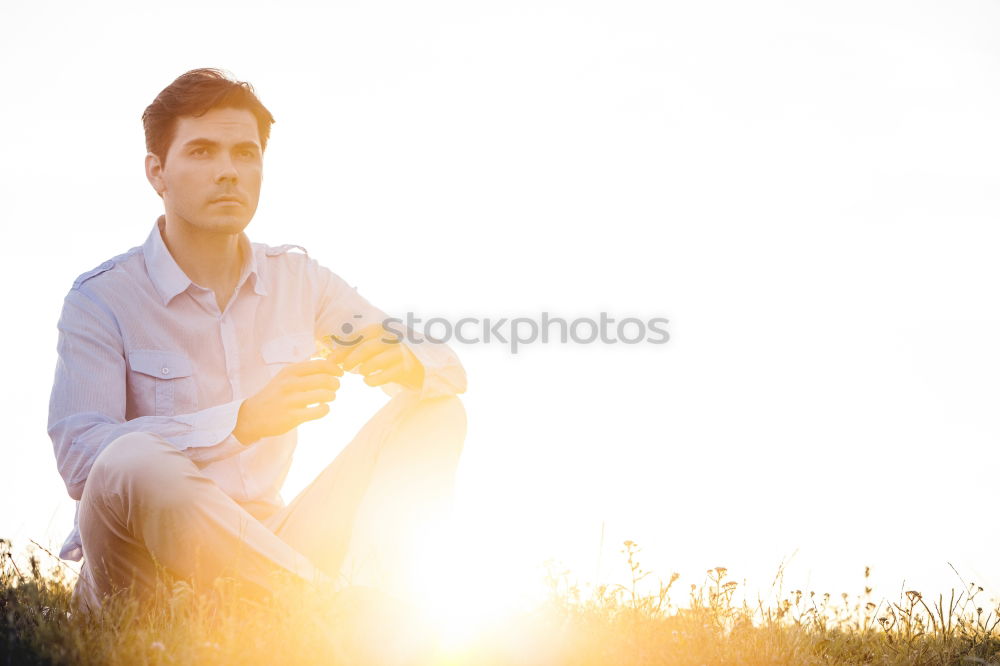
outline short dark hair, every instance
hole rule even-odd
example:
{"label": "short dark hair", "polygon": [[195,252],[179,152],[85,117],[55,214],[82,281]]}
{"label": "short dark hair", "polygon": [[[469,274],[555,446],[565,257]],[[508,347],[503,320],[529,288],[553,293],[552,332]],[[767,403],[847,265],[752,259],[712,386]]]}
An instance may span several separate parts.
{"label": "short dark hair", "polygon": [[165,163],[166,153],[174,137],[177,118],[181,116],[200,116],[214,108],[231,108],[248,110],[256,117],[262,151],[266,148],[271,126],[276,120],[258,99],[251,84],[233,79],[217,68],[201,68],[188,71],[177,78],[159,93],[155,99],[145,110],[142,116],[147,151],[158,156],[161,163]]}

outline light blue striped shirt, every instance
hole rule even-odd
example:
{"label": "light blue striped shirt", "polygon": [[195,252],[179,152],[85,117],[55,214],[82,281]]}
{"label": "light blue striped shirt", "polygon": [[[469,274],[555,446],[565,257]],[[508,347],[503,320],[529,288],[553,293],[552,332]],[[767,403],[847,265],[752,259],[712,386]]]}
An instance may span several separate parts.
{"label": "light blue striped shirt", "polygon": [[[239,237],[246,261],[233,296],[220,313],[214,292],[192,282],[174,260],[160,235],[165,218],[159,217],[144,244],[115,257],[77,278],[66,297],[58,324],[58,356],[47,424],[59,471],[72,498],[79,501],[93,461],[111,441],[129,432],[155,432],[190,457],[221,489],[238,502],[265,507],[265,515],[284,505],[280,493],[297,441],[296,430],[245,446],[232,436],[242,401],[258,392],[283,365],[309,359],[317,352],[317,341],[351,324],[354,332],[388,317],[338,276],[309,257],[302,247],[290,245],[275,247],[250,242],[244,232]],[[465,392],[466,374],[455,353],[445,344],[431,342],[412,332],[421,343],[406,343],[426,368],[421,394],[426,398]],[[77,504],[74,528],[59,553],[63,559],[80,560],[82,556]],[[390,396],[404,388],[396,383],[382,386]]]}

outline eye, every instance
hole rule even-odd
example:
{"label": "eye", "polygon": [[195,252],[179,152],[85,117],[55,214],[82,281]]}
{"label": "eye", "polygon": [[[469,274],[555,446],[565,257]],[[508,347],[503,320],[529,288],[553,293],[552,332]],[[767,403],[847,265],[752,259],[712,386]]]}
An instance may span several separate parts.
{"label": "eye", "polygon": [[203,147],[196,147],[191,150],[189,154],[193,156],[202,156],[208,154],[207,148]]}
{"label": "eye", "polygon": [[246,159],[252,159],[256,158],[257,154],[255,150],[249,149],[245,149],[238,152],[239,156]]}

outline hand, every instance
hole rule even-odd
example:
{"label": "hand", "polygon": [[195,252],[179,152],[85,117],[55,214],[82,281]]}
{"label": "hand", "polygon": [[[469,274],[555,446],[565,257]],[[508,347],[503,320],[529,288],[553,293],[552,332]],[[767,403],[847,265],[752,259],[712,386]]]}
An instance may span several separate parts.
{"label": "hand", "polygon": [[324,359],[315,359],[288,365],[280,370],[263,389],[243,402],[239,411],[237,422],[232,434],[245,446],[265,437],[283,434],[304,422],[321,418],[329,412],[328,402],[333,401],[340,386],[339,378],[344,371],[334,362]]}
{"label": "hand", "polygon": [[408,388],[416,390],[422,388],[424,377],[424,369],[422,364],[413,353],[401,340],[397,333],[386,330],[379,322],[362,330],[348,344],[333,342],[333,350],[326,359],[341,364],[345,370],[362,374],[368,386],[378,386],[392,382],[398,383]]}

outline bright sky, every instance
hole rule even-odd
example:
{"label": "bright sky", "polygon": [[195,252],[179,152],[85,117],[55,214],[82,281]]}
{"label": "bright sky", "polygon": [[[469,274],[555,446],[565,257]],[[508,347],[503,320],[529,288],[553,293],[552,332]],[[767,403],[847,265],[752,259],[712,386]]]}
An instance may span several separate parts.
{"label": "bright sky", "polygon": [[[58,547],[72,524],[73,506],[58,475],[45,427],[61,301],[77,275],[142,242],[163,208],[144,177],[141,112],[162,88],[186,69],[215,65],[251,82],[277,119],[267,152],[261,206],[246,232],[256,242],[300,244],[389,313],[481,317],[667,317],[671,338],[667,345],[530,345],[514,356],[504,345],[453,345],[468,370],[469,437],[459,474],[457,523],[478,571],[497,580],[526,580],[552,557],[584,581],[626,582],[621,542],[638,541],[644,568],[700,583],[706,568],[725,565],[736,579],[768,586],[779,564],[794,554],[786,579],[794,588],[859,592],[865,565],[872,565],[879,594],[896,595],[901,584],[926,591],[961,585],[951,570],[1000,592],[996,522],[1000,381],[1000,315],[996,315],[1000,205],[1000,5],[984,1],[699,2],[567,1],[316,3],[229,2],[5,3],[0,11],[0,128],[0,183],[7,380],[0,385],[7,433],[0,476],[0,535]],[[325,421],[300,428],[300,446],[284,494],[288,501],[328,462],[387,397],[348,380]]]}

